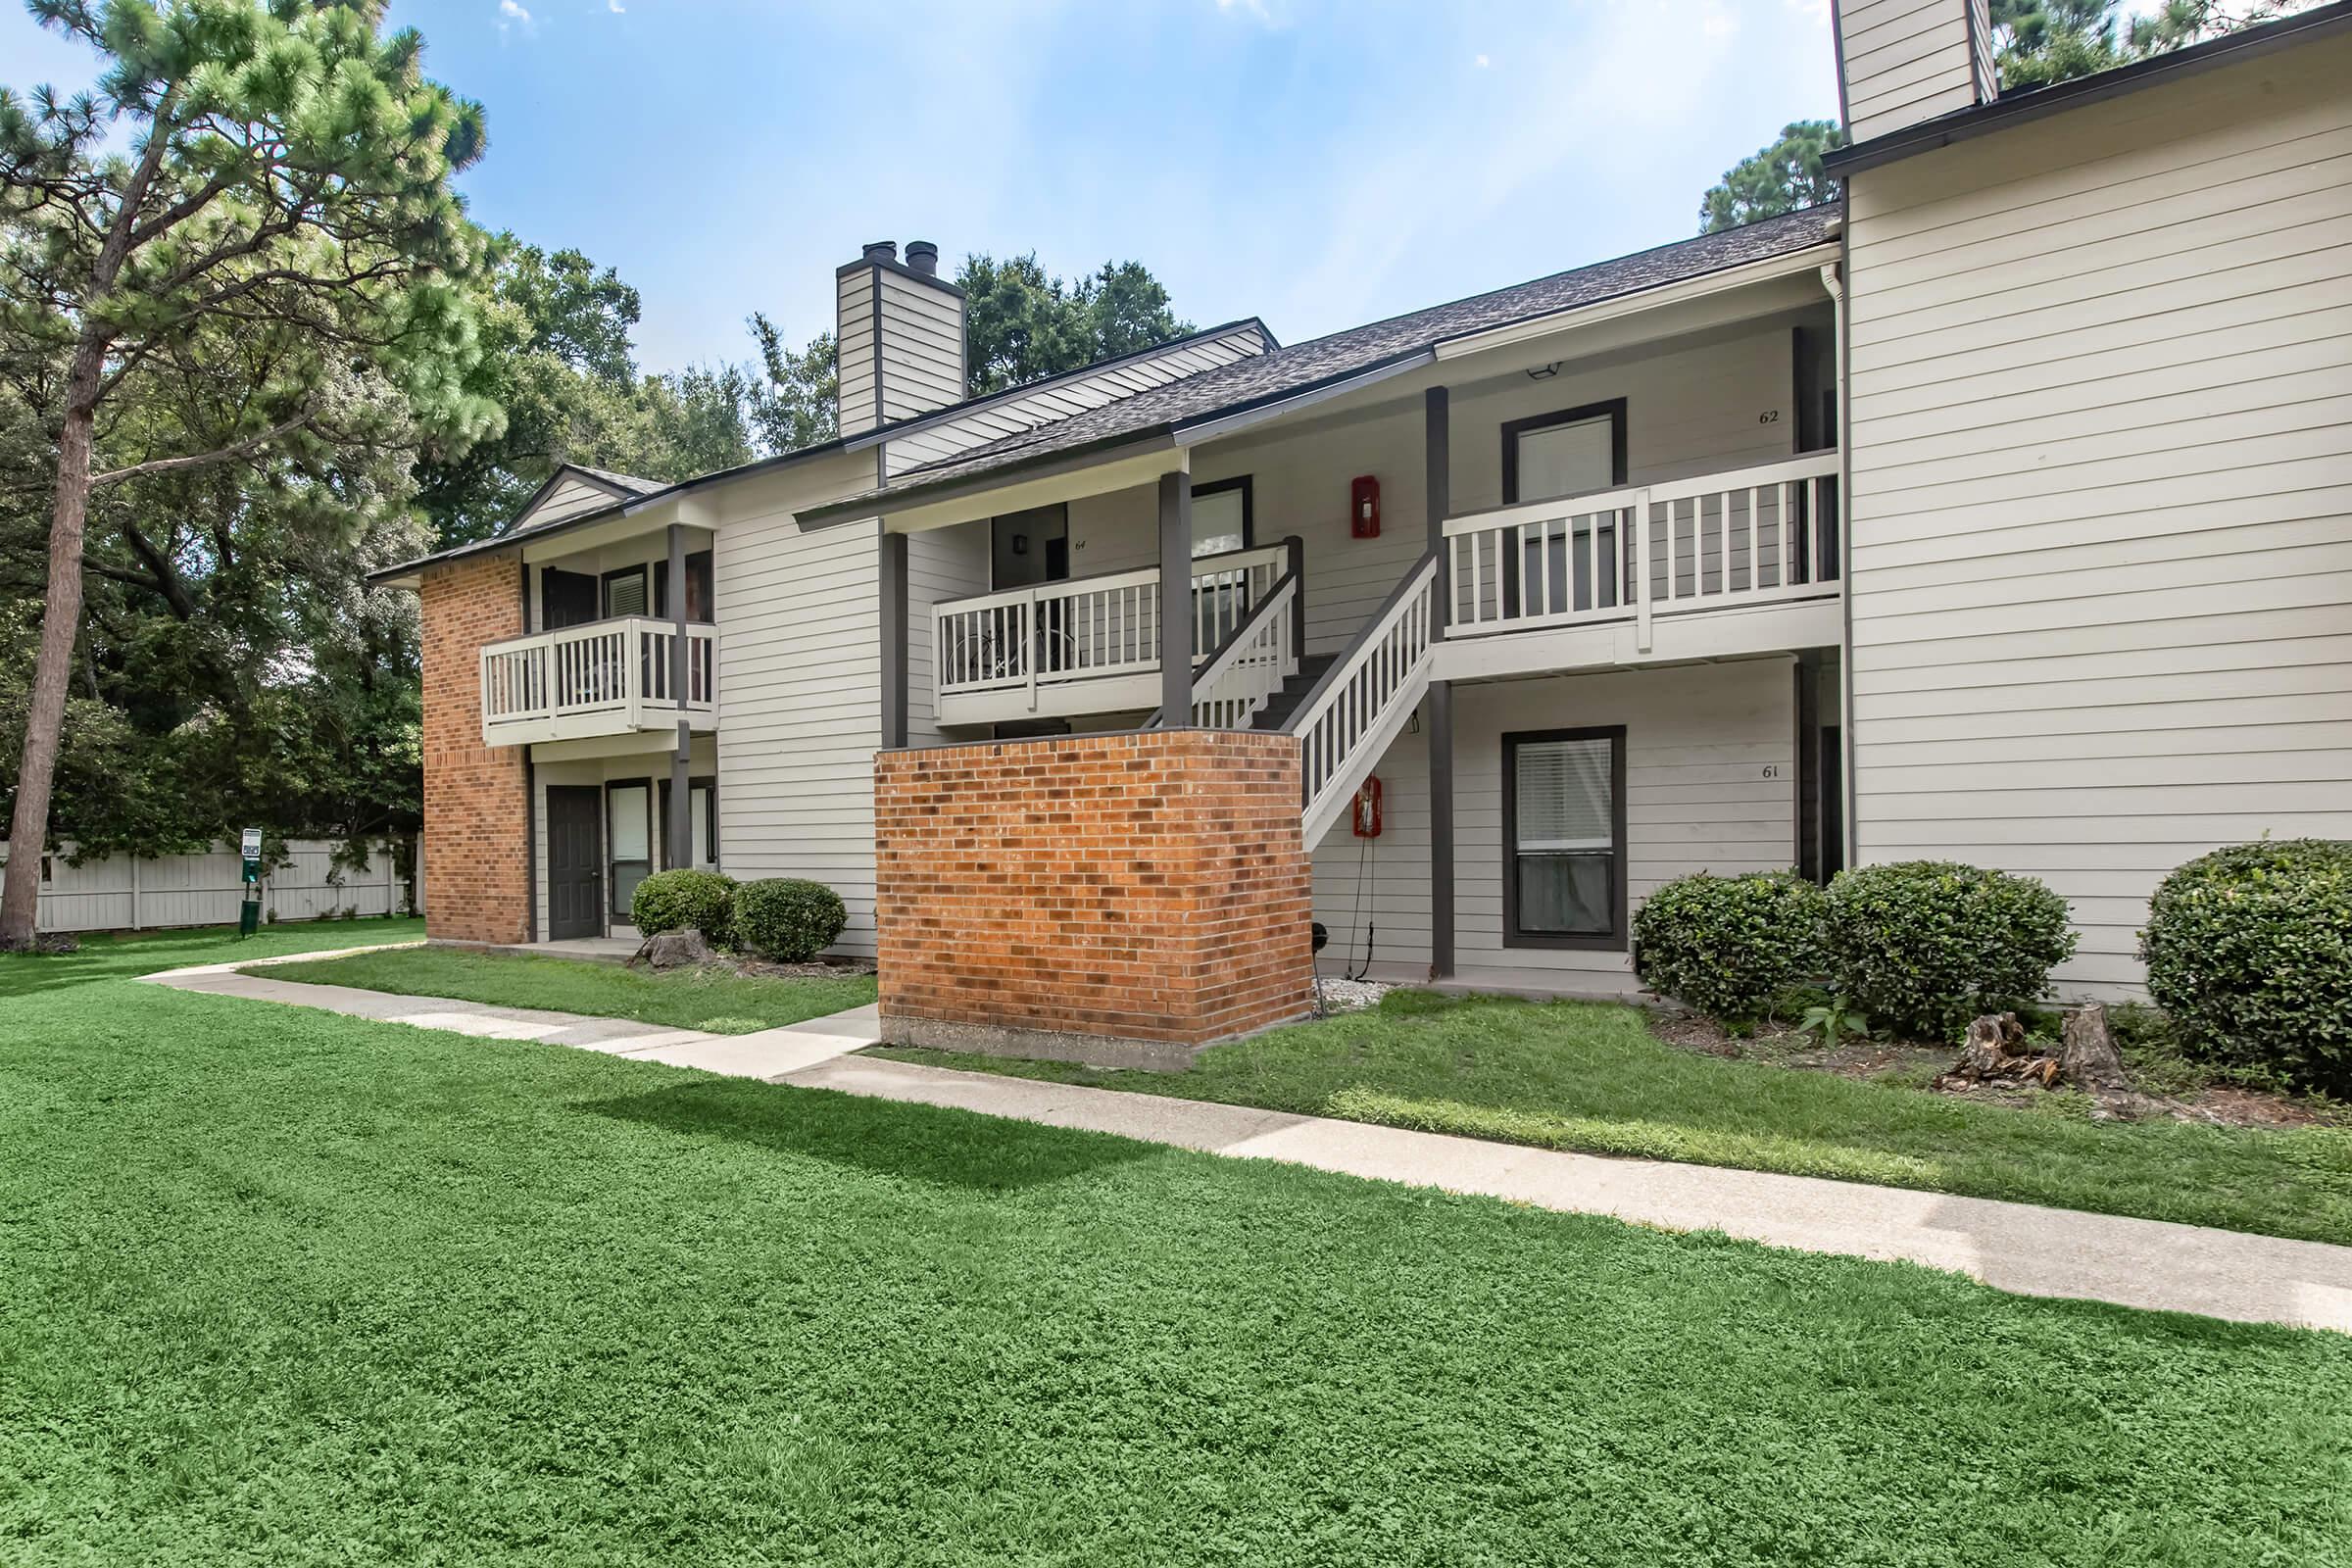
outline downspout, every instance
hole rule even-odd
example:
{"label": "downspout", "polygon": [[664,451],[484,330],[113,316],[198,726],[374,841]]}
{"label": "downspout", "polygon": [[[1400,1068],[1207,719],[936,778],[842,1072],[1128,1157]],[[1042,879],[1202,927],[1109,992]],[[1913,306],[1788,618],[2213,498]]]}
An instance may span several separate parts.
{"label": "downspout", "polygon": [[1854,774],[1855,746],[1852,544],[1855,518],[1850,406],[1848,383],[1850,353],[1847,305],[1843,277],[1850,269],[1850,228],[1841,220],[1839,231],[1841,261],[1822,267],[1820,276],[1834,303],[1839,466],[1839,563],[1842,640],[1840,647],[1840,791],[1842,796],[1841,861],[1846,868],[1856,865],[1856,805],[1858,797]]}

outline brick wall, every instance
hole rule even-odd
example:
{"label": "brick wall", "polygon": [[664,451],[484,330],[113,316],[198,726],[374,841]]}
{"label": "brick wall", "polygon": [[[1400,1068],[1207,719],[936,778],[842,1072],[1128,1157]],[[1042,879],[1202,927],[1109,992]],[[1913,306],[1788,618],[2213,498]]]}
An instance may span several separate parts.
{"label": "brick wall", "polygon": [[481,734],[479,648],[522,633],[520,563],[502,556],[428,568],[420,586],[425,904],[428,936],[455,940],[507,943],[526,941],[531,877],[523,748],[485,748]]}
{"label": "brick wall", "polygon": [[1170,730],[888,752],[875,759],[877,917],[884,1033],[892,1040],[1119,1061],[1103,1043],[1126,1042],[1137,1064],[1171,1065],[1199,1046],[1303,1015],[1311,1007],[1311,875],[1301,840],[1299,749],[1294,737],[1247,732]]}

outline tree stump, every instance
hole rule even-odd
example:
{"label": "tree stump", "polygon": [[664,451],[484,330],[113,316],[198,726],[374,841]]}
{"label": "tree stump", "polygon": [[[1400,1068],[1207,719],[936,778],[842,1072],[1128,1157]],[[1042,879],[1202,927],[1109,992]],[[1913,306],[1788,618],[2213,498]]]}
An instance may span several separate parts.
{"label": "tree stump", "polygon": [[1969,1024],[1960,1060],[1934,1081],[1938,1089],[1964,1088],[1986,1082],[2034,1082],[2047,1088],[2058,1077],[2059,1062],[2051,1056],[2029,1053],[2025,1028],[2013,1012],[1981,1015]]}
{"label": "tree stump", "polygon": [[2096,1119],[2133,1119],[2148,1115],[2172,1113],[2169,1102],[2134,1090],[2120,1057],[2103,1005],[2091,1003],[2071,1013],[2065,1022],[2059,1063],[2063,1080],[2090,1094],[2096,1102],[2092,1113]]}

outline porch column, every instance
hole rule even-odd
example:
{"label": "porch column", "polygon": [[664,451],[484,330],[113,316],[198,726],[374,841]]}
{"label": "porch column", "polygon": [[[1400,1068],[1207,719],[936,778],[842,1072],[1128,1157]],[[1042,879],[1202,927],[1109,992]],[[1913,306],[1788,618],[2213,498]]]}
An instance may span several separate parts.
{"label": "porch column", "polygon": [[1161,474],[1158,483],[1158,511],[1160,539],[1159,650],[1161,679],[1160,718],[1164,727],[1177,728],[1189,726],[1192,707],[1193,612],[1191,598],[1192,499],[1189,472]]}
{"label": "porch column", "polygon": [[886,525],[879,538],[880,673],[881,748],[900,749],[907,745],[907,709],[908,556],[906,535],[888,531]]}
{"label": "porch column", "polygon": [[[1430,842],[1432,978],[1450,978],[1455,968],[1455,843],[1451,693],[1449,683],[1434,680],[1429,687],[1429,733],[1427,738],[1431,822]],[[1441,612],[1433,635],[1442,638],[1446,612],[1453,602],[1443,527],[1450,509],[1450,437],[1448,389],[1440,385],[1425,392],[1425,495],[1428,548],[1437,553],[1436,598]]]}
{"label": "porch column", "polygon": [[694,864],[689,778],[691,728],[683,710],[688,696],[689,662],[684,525],[674,522],[667,526],[667,596],[672,634],[669,684],[672,700],[680,709],[671,762],[665,859],[670,869]]}

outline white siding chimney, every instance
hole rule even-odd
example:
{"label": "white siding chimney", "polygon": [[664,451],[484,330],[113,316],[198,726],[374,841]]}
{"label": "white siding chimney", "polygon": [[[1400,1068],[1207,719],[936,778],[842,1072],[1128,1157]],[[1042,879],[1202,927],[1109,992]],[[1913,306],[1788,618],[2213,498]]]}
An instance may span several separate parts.
{"label": "white siding chimney", "polygon": [[1990,101],[1997,94],[1987,0],[1834,0],[1841,96],[1849,138],[1866,141],[1946,114]]}
{"label": "white siding chimney", "polygon": [[849,436],[959,402],[967,395],[962,291],[937,276],[938,246],[924,241],[908,242],[904,263],[894,241],[866,244],[860,258],[837,270],[838,416],[841,435]]}

